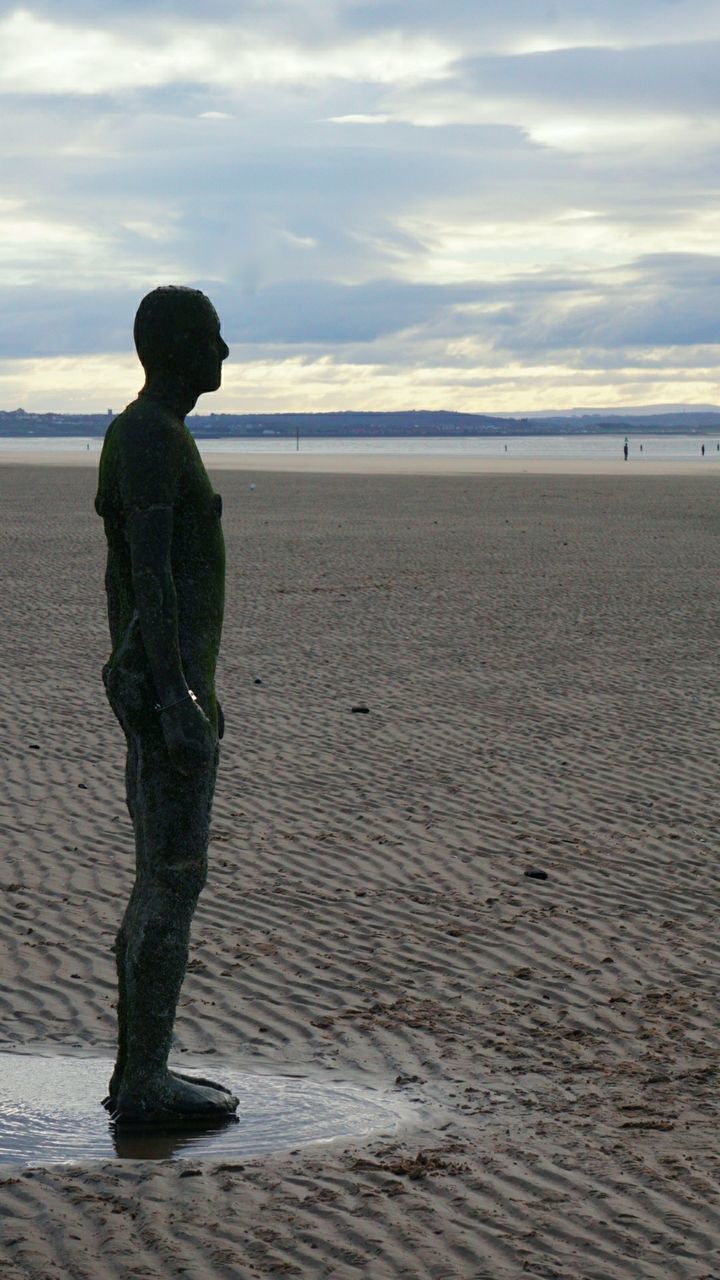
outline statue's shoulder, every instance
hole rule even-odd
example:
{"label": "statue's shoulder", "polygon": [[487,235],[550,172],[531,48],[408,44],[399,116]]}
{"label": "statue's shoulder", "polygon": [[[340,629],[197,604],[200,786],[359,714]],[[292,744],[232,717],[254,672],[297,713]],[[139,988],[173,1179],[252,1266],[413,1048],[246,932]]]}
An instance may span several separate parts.
{"label": "statue's shoulder", "polygon": [[113,508],[127,512],[135,506],[173,503],[183,465],[183,424],[159,404],[140,397],[129,405],[108,427],[100,459],[98,496],[96,510]]}
{"label": "statue's shoulder", "polygon": [[124,454],[140,449],[146,456],[156,450],[162,451],[180,442],[183,432],[183,425],[181,421],[157,402],[139,396],[127,406],[110,424],[106,438],[112,434],[117,451]]}

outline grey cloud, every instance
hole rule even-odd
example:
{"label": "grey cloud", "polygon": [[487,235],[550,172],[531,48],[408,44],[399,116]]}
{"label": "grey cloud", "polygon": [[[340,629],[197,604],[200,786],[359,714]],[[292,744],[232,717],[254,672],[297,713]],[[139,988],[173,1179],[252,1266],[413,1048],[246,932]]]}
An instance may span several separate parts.
{"label": "grey cloud", "polygon": [[551,289],[543,299],[512,300],[501,316],[491,318],[496,326],[495,347],[521,353],[614,350],[684,347],[720,344],[720,256],[674,254],[645,256],[636,261],[632,275],[608,272],[599,301],[597,282],[592,284],[593,301],[583,300],[581,280],[576,298],[561,297]]}
{"label": "grey cloud", "polygon": [[[99,241],[83,269],[61,253],[13,263],[29,280],[25,287],[0,288],[0,354],[7,358],[131,351],[130,323],[140,294],[159,278],[205,287],[218,305],[236,361],[327,351],[346,362],[470,367],[477,356],[455,344],[465,337],[494,352],[493,359],[539,359],[555,352],[570,365],[588,359],[612,368],[631,351],[639,361],[650,348],[684,347],[689,361],[700,345],[720,342],[720,260],[711,254],[647,254],[622,272],[574,269],[558,245],[552,262],[532,259],[532,227],[571,209],[591,209],[608,232],[641,244],[640,231],[678,228],[678,244],[688,216],[715,210],[715,144],[632,157],[587,153],[582,159],[533,144],[516,125],[424,127],[398,123],[361,126],[328,124],[328,117],[382,114],[394,94],[383,85],[323,82],[306,85],[222,89],[192,82],[85,98],[9,95],[2,99],[3,200],[22,200],[22,217],[67,223]],[[226,23],[253,22],[254,30],[308,42],[393,30],[440,35],[466,55],[448,81],[416,87],[420,97],[449,92],[550,103],[569,114],[580,108],[715,111],[718,94],[714,72],[720,45],[582,49],[512,57],[490,57],[483,50],[500,35],[583,31],[625,39],[681,33],[691,38],[707,5],[638,0],[637,4],[488,3],[322,4],[244,4],[207,0],[203,18]],[[473,227],[527,222],[529,245],[510,239],[504,267],[517,274],[500,282],[484,281],[469,251],[468,280],[458,285],[417,283],[430,275],[432,228],[452,228],[475,249]],[[157,18],[197,21],[196,3],[103,4],[68,0],[63,21],[142,25]],[[57,4],[32,7],[58,20]],[[212,111],[228,112],[229,120],[201,119]]]}
{"label": "grey cloud", "polygon": [[636,268],[647,280],[661,283],[668,287],[711,289],[720,289],[720,256],[710,254],[676,253],[642,255],[635,263]]}
{"label": "grey cloud", "polygon": [[626,294],[617,298],[610,297],[599,304],[581,307],[559,320],[550,315],[540,330],[541,341],[533,343],[526,326],[519,326],[513,337],[513,345],[517,345],[519,339],[523,349],[559,350],[588,347],[608,349],[638,347],[665,347],[720,343],[720,290],[716,290],[714,297],[704,299],[699,306],[697,298],[673,294],[658,294],[636,299]]}
{"label": "grey cloud", "polygon": [[624,49],[598,48],[574,48],[509,57],[483,57],[467,60],[457,68],[459,81],[481,96],[522,99],[593,107],[612,112],[631,106],[665,112],[671,107],[686,113],[698,110],[716,110],[720,102],[717,68],[720,57],[720,41]]}
{"label": "grey cloud", "polygon": [[45,288],[4,288],[0,289],[0,359],[86,355],[111,351],[120,352],[132,349],[132,321],[139,299],[135,291],[127,289],[86,291]]}
{"label": "grey cloud", "polygon": [[[233,23],[253,23],[260,29],[280,23],[288,24],[293,21],[311,21],[313,12],[328,21],[337,6],[324,0],[278,0],[269,5],[266,0],[203,0],[201,12],[196,0],[123,0],[120,6],[116,0],[64,0],[60,14],[56,0],[33,0],[23,8],[50,21],[80,22],[87,26],[104,26],[129,23],[137,24],[138,15],[146,20],[173,23],[185,18],[201,26],[210,21]],[[16,12],[19,6],[12,0],[0,5],[0,17]]]}
{"label": "grey cloud", "polygon": [[[439,202],[476,200],[478,209],[504,200],[519,171],[524,189],[541,172],[546,177],[567,167],[567,160],[549,161],[516,130],[505,128],[453,128],[429,133],[402,126],[374,130],[340,129],[299,111],[283,113],[260,98],[253,113],[228,121],[207,121],[183,114],[164,93],[143,99],[128,119],[115,109],[93,113],[75,103],[55,109],[45,135],[51,149],[31,150],[43,133],[38,115],[23,124],[27,132],[23,147],[16,147],[23,119],[11,130],[16,142],[4,163],[5,192],[26,200],[28,216],[40,215],[51,205],[54,216],[109,236],[115,259],[156,269],[179,262],[188,274],[229,278],[250,288],[288,278],[372,277],[423,252],[423,246],[397,223],[402,216]],[[145,243],[122,224],[152,221],[160,238]],[[94,145],[90,154],[67,154],[86,126]],[[187,89],[180,96],[181,104],[199,105]]]}
{"label": "grey cloud", "polygon": [[477,302],[487,295],[481,285],[445,286],[401,284],[395,281],[381,280],[357,286],[347,286],[326,282],[299,281],[270,287],[252,296],[241,296],[226,289],[218,292],[218,301],[229,337],[243,343],[321,344],[332,348],[347,343],[365,343],[414,326],[425,328],[431,320],[438,324],[447,310],[461,303]]}
{"label": "grey cloud", "polygon": [[[317,347],[334,352],[344,360],[382,360],[376,345],[391,340],[392,356],[411,363],[432,344],[440,354],[451,341],[469,337],[505,353],[575,352],[586,347],[595,351],[637,347],[694,346],[720,342],[720,257],[696,262],[693,255],[657,255],[638,261],[631,281],[608,273],[601,301],[586,302],[587,282],[583,276],[545,274],[499,282],[470,282],[466,285],[416,285],[381,279],[355,286],[309,280],[273,284],[252,294],[239,288],[194,276],[180,281],[206,289],[217,306],[235,360],[257,359],[260,351],[272,348],[283,354],[317,354]],[[95,291],[15,289],[0,293],[0,356],[74,354],[130,350],[131,319],[143,290],[118,288]],[[457,364],[471,364],[473,356],[459,356]],[[366,348],[375,344],[371,357]]]}
{"label": "grey cloud", "polygon": [[[239,284],[220,283],[202,276],[168,277],[167,283],[184,283],[205,289],[216,305],[235,358],[240,358],[239,346],[253,348],[272,346],[306,352],[318,346],[334,350],[348,346],[364,346],[411,329],[427,340],[443,341],[473,331],[478,321],[464,309],[503,302],[510,317],[513,303],[520,309],[536,301],[543,307],[550,296],[567,296],[583,286],[576,280],[551,276],[508,283],[505,287],[476,281],[463,285],[422,285],[383,278],[355,286],[310,279],[283,282],[250,292]],[[144,289],[116,287],[93,290],[33,286],[0,289],[0,354],[2,358],[96,353],[131,350],[132,318]],[[495,314],[486,322],[489,332],[495,332],[503,318]]]}
{"label": "grey cloud", "polygon": [[[481,301],[488,291],[479,285],[457,286],[404,285],[381,280],[354,287],[319,281],[299,281],[269,287],[254,294],[201,278],[168,281],[202,287],[211,297],[221,317],[224,331],[231,345],[311,348],[317,344],[334,349],[349,344],[364,344],[414,326],[442,328],[442,317],[457,305]],[[90,292],[68,289],[4,289],[0,291],[0,358],[78,354],[132,350],[132,321],[141,293],[134,289],[107,289]]]}
{"label": "grey cloud", "polygon": [[[366,35],[395,31],[457,40],[463,49],[473,48],[478,52],[499,47],[507,41],[538,40],[562,43],[606,42],[615,45],[712,39],[720,36],[720,12],[714,0],[634,0],[630,6],[626,0],[603,0],[602,4],[589,4],[587,0],[512,0],[448,0],[443,5],[431,0],[336,0],[321,7],[321,24],[330,32]],[[282,5],[284,16],[302,40],[303,18],[307,19],[310,7],[301,0],[296,4]]]}
{"label": "grey cloud", "polygon": [[[113,28],[136,28],[141,23],[166,24],[191,23],[200,27],[209,23],[246,28],[259,36],[268,35],[311,47],[326,46],[341,39],[395,32],[457,40],[463,49],[492,49],[512,37],[574,43],[605,41],[610,44],[659,42],[720,37],[720,12],[714,0],[632,0],[603,0],[603,4],[589,5],[586,0],[512,0],[448,0],[442,5],[433,0],[271,0],[203,0],[201,10],[196,0],[88,0],[65,0],[60,15],[56,0],[35,0],[25,8],[49,20]],[[13,2],[0,4],[0,16],[16,11],[18,6]]]}

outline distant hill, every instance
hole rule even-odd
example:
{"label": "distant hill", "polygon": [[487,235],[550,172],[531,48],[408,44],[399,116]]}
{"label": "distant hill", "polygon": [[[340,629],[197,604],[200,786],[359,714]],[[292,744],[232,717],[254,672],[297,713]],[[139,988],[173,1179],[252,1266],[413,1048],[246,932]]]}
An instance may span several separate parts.
{"label": "distant hill", "polygon": [[637,406],[627,405],[619,409],[615,407],[577,407],[567,410],[554,410],[532,411],[522,415],[510,415],[514,416],[525,416],[531,418],[549,418],[588,417],[592,418],[627,417],[652,417],[669,414],[708,413],[720,414],[720,406],[711,404],[694,404],[670,403],[647,406]]}
{"label": "distant hill", "polygon": [[[334,413],[196,414],[188,417],[188,425],[197,439],[218,439],[295,437],[298,432],[303,437],[392,437],[433,436],[437,437],[614,434],[720,434],[720,411],[702,408],[659,412],[646,411],[622,414],[618,411],[521,417],[439,411],[412,410],[396,412],[351,411]],[[112,414],[90,414],[32,413],[19,409],[14,411],[0,411],[0,437],[103,437]]]}

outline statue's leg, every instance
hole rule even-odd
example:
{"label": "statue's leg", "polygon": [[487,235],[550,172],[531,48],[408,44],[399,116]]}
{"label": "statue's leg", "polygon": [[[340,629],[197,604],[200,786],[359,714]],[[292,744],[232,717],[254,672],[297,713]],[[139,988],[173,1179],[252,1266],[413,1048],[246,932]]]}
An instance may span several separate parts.
{"label": "statue's leg", "polygon": [[[132,930],[132,921],[137,890],[136,880],[115,941],[115,957],[118,987],[117,1016],[118,1031],[116,1060],[112,1076],[109,1083],[106,1105],[111,1104],[113,1109],[119,1086],[123,1075],[127,1045],[126,1019],[127,1015],[126,966],[126,953],[129,934]],[[137,854],[138,846],[142,839],[142,825],[138,821],[138,809],[136,801],[139,744],[136,734],[127,732],[126,800],[134,831],[136,847],[136,863],[143,859]]]}
{"label": "statue's leg", "polygon": [[[108,1087],[108,1094],[102,1104],[113,1114],[117,1108],[117,1098],[124,1072],[127,1049],[127,1025],[126,955],[129,937],[135,933],[134,917],[138,893],[138,882],[136,878],[134,886],[115,940],[115,954],[118,989],[117,1012],[117,1049],[115,1065]],[[127,806],[134,829],[137,867],[145,864],[141,846],[143,840],[142,805],[137,802],[139,741],[136,734],[127,731],[126,792]],[[225,1093],[231,1093],[220,1083],[205,1077],[174,1071],[170,1073],[182,1080],[217,1089]]]}
{"label": "statue's leg", "polygon": [[171,768],[159,728],[138,739],[134,821],[143,838],[137,842],[138,863],[136,885],[124,923],[123,1018],[124,1034],[122,1075],[115,1097],[118,1116],[138,1120],[167,1116],[206,1116],[232,1113],[238,1102],[229,1092],[184,1078],[169,1071],[168,1062],[177,1003],[186,968],[191,921],[206,876],[208,829],[216,766],[188,778]]}

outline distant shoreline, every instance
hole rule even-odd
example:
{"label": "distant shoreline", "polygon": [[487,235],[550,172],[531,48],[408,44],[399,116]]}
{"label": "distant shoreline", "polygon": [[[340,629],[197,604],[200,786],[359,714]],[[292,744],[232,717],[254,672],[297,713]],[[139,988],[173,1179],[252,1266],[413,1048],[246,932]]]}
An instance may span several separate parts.
{"label": "distant shoreline", "polygon": [[[720,410],[705,407],[668,409],[666,405],[642,412],[637,409],[517,414],[475,413],[440,410],[305,412],[241,413],[192,413],[187,419],[190,430],[198,440],[293,439],[339,439],[500,438],[563,436],[572,437],[662,436],[673,435],[720,436]],[[102,438],[115,412],[109,407],[105,412],[93,414],[0,410],[0,438]]]}

